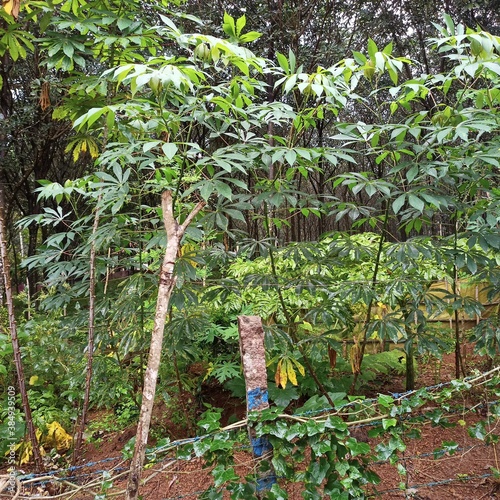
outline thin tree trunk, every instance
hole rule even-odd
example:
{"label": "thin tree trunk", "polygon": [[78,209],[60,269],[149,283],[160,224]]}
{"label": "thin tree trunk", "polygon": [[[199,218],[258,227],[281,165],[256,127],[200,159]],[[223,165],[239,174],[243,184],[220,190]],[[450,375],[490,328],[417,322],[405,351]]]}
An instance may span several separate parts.
{"label": "thin tree trunk", "polygon": [[174,218],[172,193],[166,190],[162,195],[163,220],[167,236],[167,244],[160,273],[159,286],[155,317],[147,366],[144,381],[141,409],[136,434],[136,440],[133,457],[131,463],[125,500],[134,500],[138,499],[139,483],[141,478],[155,395],[158,372],[160,364],[164,330],[169,307],[169,300],[176,281],[174,274],[174,267],[182,237],[187,227],[206,203],[199,202],[181,226]]}
{"label": "thin tree trunk", "polygon": [[8,311],[10,332],[18,380],[18,386],[20,391],[29,437],[33,450],[33,455],[36,469],[39,473],[43,468],[43,464],[36,435],[26,388],[25,379],[17,330],[10,276],[10,266],[7,249],[5,219],[4,220],[5,206],[3,185],[0,183],[0,249],[2,269],[6,300]]}
{"label": "thin tree trunk", "polygon": [[86,376],[85,391],[80,424],[76,438],[73,455],[73,462],[74,464],[80,455],[80,451],[83,439],[83,435],[89,406],[91,385],[93,366],[94,341],[95,319],[95,296],[96,274],[95,262],[96,258],[96,253],[95,236],[97,232],[99,224],[99,207],[100,195],[99,197],[95,214],[93,227],[90,253],[89,272],[89,320],[88,331],[87,354]]}
{"label": "thin tree trunk", "polygon": [[[367,341],[367,335],[368,329],[371,319],[372,312],[373,298],[371,298],[368,303],[367,308],[367,313],[365,319],[363,330],[363,336],[361,344],[359,359],[359,368],[353,375],[353,381],[350,390],[351,395],[355,393],[357,381],[360,373],[361,373],[361,368],[365,352]],[[383,247],[383,245],[386,239],[387,227],[389,216],[388,217],[389,209],[389,205],[386,201],[385,216],[379,242],[377,253],[372,280],[372,289],[374,290],[377,282]]]}
{"label": "thin tree trunk", "polygon": [[407,342],[406,355],[406,383],[405,387],[406,391],[413,390],[415,389],[415,379],[414,356],[414,348],[413,343],[414,341],[412,332],[409,332],[410,337]]}
{"label": "thin tree trunk", "polygon": [[[455,323],[454,327],[455,331],[455,375],[458,380],[461,373],[466,377],[465,369],[461,354],[461,341],[458,309],[455,306],[454,311],[454,317]],[[458,272],[458,268],[455,261],[453,272],[453,278],[452,289],[454,296],[453,300],[456,305],[457,297],[460,293],[460,289]],[[458,212],[456,212],[455,217],[457,221],[454,228],[454,250],[456,255],[458,242]]]}

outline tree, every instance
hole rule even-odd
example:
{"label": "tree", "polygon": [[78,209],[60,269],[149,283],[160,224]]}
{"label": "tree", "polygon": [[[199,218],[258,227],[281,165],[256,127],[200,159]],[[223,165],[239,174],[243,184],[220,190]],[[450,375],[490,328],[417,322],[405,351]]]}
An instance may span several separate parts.
{"label": "tree", "polygon": [[5,292],[9,318],[9,331],[12,344],[17,374],[17,382],[20,392],[24,411],[26,418],[26,424],[30,441],[32,447],[36,470],[41,472],[43,464],[33,423],[26,385],[19,341],[17,331],[12,289],[10,279],[10,266],[7,249],[4,213],[4,197],[3,186],[0,186],[0,246],[2,273],[3,283]]}
{"label": "tree", "polygon": [[180,225],[174,218],[172,193],[166,190],[162,196],[163,219],[167,236],[167,244],[160,273],[160,281],[154,325],[152,335],[148,361],[145,376],[142,403],[138,426],[136,433],[136,444],[131,464],[126,496],[127,500],[137,498],[139,490],[139,482],[142,472],[149,433],[150,422],[156,393],[156,386],[161,357],[164,328],[170,305],[169,300],[176,282],[174,271],[175,262],[178,254],[182,239],[187,228],[204,206],[205,202],[199,202]]}

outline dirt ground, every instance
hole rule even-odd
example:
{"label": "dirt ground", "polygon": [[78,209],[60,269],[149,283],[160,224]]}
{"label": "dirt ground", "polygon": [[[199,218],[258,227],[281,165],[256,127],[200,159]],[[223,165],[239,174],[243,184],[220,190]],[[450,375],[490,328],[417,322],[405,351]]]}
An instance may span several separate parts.
{"label": "dirt ground", "polygon": [[[491,467],[499,469],[500,445],[487,445],[469,436],[467,428],[485,417],[483,407],[478,407],[452,416],[449,421],[458,423],[455,427],[448,428],[434,427],[429,423],[419,426],[422,436],[418,439],[407,439],[407,450],[400,456],[400,461],[407,471],[407,476],[399,476],[394,465],[383,463],[374,463],[371,467],[382,479],[381,483],[371,490],[369,498],[391,499],[406,498],[425,500],[446,500],[459,499],[486,500],[500,498],[500,480],[493,477]],[[121,449],[134,433],[134,428],[123,431],[106,433],[98,444],[86,444],[84,455],[78,461],[83,465],[66,473],[67,481],[73,485],[66,490],[92,482],[96,484],[91,493],[74,489],[73,500],[93,500],[98,498],[105,473],[112,475],[112,485],[108,491],[115,498],[125,498],[119,491],[125,489],[127,476],[127,463],[121,459]],[[168,457],[144,472],[146,482],[141,488],[140,493],[145,500],[195,499],[213,482],[209,469],[204,468],[201,459],[180,460]],[[418,387],[434,385],[437,374],[442,383],[454,378],[453,356],[445,356],[438,371],[435,365],[422,366],[418,381]],[[227,408],[226,414],[238,418],[244,418],[245,409],[241,402],[220,390],[212,395],[212,405]],[[61,489],[49,481],[24,490],[20,498],[63,498]],[[250,451],[240,450],[235,455],[237,473],[243,476],[251,472],[254,464]],[[444,441],[455,441],[460,448],[453,454],[447,454],[436,460],[432,451],[441,446]],[[279,479],[280,486],[287,491],[291,500],[303,499],[300,484],[286,484]],[[403,392],[402,379],[393,377],[384,387],[388,392]],[[488,430],[494,434],[500,434],[500,421],[496,420],[496,426]],[[188,436],[175,436],[177,430],[172,422],[171,435],[179,438]],[[161,418],[162,408],[155,409],[157,419]],[[468,401],[463,408],[470,408],[475,403]],[[365,435],[358,438],[375,444]],[[169,421],[161,423],[167,428]]]}

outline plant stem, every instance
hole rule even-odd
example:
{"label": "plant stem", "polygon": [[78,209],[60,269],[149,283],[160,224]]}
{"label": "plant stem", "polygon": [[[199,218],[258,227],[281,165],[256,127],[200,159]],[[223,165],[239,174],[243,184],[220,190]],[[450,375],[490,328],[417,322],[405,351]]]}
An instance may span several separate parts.
{"label": "plant stem", "polygon": [[[383,247],[387,233],[389,209],[389,203],[385,201],[384,219],[378,246],[375,264],[372,279],[372,290],[374,290],[377,282]],[[371,312],[374,299],[371,297],[369,301],[363,331],[363,338],[361,343],[359,364],[360,370],[353,374],[353,381],[350,390],[350,394],[354,394],[358,378],[360,373],[367,343],[367,337],[368,327],[371,320]]]}
{"label": "plant stem", "polygon": [[73,455],[73,465],[80,455],[81,447],[85,428],[87,415],[89,407],[91,385],[93,366],[94,338],[95,324],[95,306],[96,298],[95,294],[96,280],[96,247],[95,238],[99,224],[100,207],[101,195],[99,195],[96,208],[91,239],[92,238],[90,251],[89,274],[89,319],[88,332],[87,353],[86,376],[84,399],[82,409],[81,420],[76,439]]}
{"label": "plant stem", "polygon": [[174,269],[181,241],[186,229],[199,212],[205,206],[205,202],[198,203],[186,218],[183,224],[179,224],[174,216],[173,197],[171,191],[163,191],[162,198],[163,220],[167,237],[167,243],[160,272],[157,302],[153,329],[143,387],[143,394],[139,419],[136,434],[136,442],[130,468],[125,500],[137,500],[144,461],[156,391],[158,373],[160,365],[165,324],[169,309],[170,299],[176,280]]}
{"label": "plant stem", "polygon": [[[455,306],[454,311],[454,319],[455,323],[454,327],[455,337],[455,375],[457,379],[460,378],[460,374],[462,373],[464,377],[466,376],[463,362],[461,354],[461,344],[459,322],[459,317],[458,310]],[[456,264],[456,254],[458,246],[458,212],[455,212],[456,220],[454,234],[454,249],[455,261],[453,265],[453,285],[452,283],[454,298],[454,302],[456,303],[459,290],[458,268]]]}
{"label": "plant stem", "polygon": [[[272,248],[269,248],[269,253],[272,273],[274,278],[276,281],[276,289],[279,301],[288,325],[288,332],[303,358],[304,362],[309,373],[312,377],[321,392],[325,397],[330,405],[334,408],[334,403],[323,385],[319,379],[304,349],[301,345],[297,336],[294,323],[286,305],[278,281],[278,275],[275,263],[274,254]],[[267,204],[264,204],[264,211],[265,215],[267,232],[269,238],[269,230],[268,217]]]}

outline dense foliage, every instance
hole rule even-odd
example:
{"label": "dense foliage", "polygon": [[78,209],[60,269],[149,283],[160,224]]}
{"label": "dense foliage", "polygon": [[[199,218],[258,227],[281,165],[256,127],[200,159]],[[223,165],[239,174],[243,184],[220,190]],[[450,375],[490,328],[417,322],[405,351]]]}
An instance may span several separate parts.
{"label": "dense foliage", "polygon": [[[2,130],[0,150],[14,284],[28,286],[16,297],[17,323],[35,426],[43,433],[55,421],[70,431],[85,401],[95,408],[113,407],[121,426],[137,419],[155,315],[165,241],[160,194],[171,192],[173,217],[181,224],[189,220],[175,263],[175,287],[169,304],[158,393],[192,432],[195,416],[182,394],[201,395],[202,384],[211,380],[244,397],[235,317],[242,314],[260,315],[265,322],[271,401],[290,412],[300,403],[330,405],[350,394],[390,373],[405,373],[407,389],[416,387],[415,357],[455,352],[457,378],[466,374],[460,346],[469,338],[491,363],[498,355],[500,313],[485,314],[485,306],[500,294],[498,225],[500,221],[499,158],[500,38],[478,26],[454,23],[453,18],[469,21],[462,6],[440,18],[430,2],[425,27],[408,1],[409,17],[395,9],[376,33],[365,29],[368,18],[381,15],[374,6],[353,10],[349,2],[339,11],[327,2],[282,3],[273,12],[263,5],[248,5],[245,15],[230,5],[217,22],[198,19],[198,3],[68,0],[25,2],[19,14],[15,0],[1,11],[0,31]],[[362,455],[370,451],[350,438],[344,421],[328,418],[321,429],[293,430],[312,446],[309,438],[332,428],[337,441],[317,454]],[[3,386],[17,384],[8,334],[1,334],[0,377]],[[372,477],[356,469],[347,485],[332,476],[331,490],[355,497]],[[459,319],[481,319],[469,333],[459,328]],[[452,330],[432,321],[443,314],[455,321]],[[344,474],[359,462],[346,460],[335,473]],[[469,286],[482,291],[481,300],[463,291]],[[367,353],[369,342],[380,344],[380,352]],[[478,23],[484,11],[474,12]],[[86,381],[90,400],[83,395]],[[283,427],[280,438],[292,431]]]}

